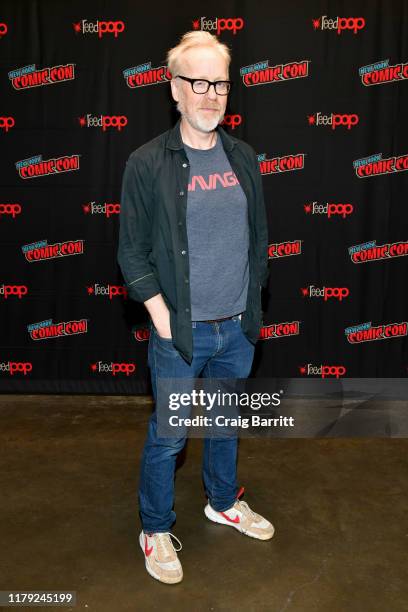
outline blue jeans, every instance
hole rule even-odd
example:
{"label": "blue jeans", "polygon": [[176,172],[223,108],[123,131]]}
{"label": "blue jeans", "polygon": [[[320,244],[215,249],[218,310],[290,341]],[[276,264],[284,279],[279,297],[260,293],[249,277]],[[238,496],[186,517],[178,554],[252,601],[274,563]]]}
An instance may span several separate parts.
{"label": "blue jeans", "polygon": [[[154,399],[157,399],[157,378],[196,378],[200,376],[208,378],[248,378],[252,366],[255,348],[242,331],[240,317],[236,317],[216,323],[192,322],[193,344],[193,358],[191,366],[183,359],[174,347],[171,339],[160,338],[152,324],[148,349],[148,363],[150,370]],[[139,489],[139,505],[143,531],[147,533],[169,531],[176,518],[173,508],[174,502],[174,476],[177,455],[185,445],[186,438],[161,438],[157,436],[157,414],[156,409],[150,417],[147,437],[142,456]],[[211,505],[216,511],[224,511],[234,504],[238,492],[237,479],[237,436],[227,438],[204,438],[202,472],[205,491]]]}

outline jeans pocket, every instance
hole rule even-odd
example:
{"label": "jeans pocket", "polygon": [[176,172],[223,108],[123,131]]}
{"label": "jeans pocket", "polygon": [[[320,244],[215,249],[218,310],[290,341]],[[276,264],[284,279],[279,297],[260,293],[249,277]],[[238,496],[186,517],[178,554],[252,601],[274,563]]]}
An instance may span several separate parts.
{"label": "jeans pocket", "polygon": [[156,338],[160,341],[166,342],[167,343],[171,343],[173,342],[173,338],[165,338],[159,335],[154,325],[152,325],[153,331],[155,335]]}

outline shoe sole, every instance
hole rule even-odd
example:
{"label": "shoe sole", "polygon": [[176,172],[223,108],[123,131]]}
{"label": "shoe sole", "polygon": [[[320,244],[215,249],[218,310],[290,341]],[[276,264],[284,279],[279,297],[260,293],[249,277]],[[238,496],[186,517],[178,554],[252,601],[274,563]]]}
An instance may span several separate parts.
{"label": "shoe sole", "polygon": [[145,565],[146,569],[150,576],[151,576],[157,580],[165,584],[176,584],[182,581],[183,577],[182,573],[181,577],[174,580],[165,580],[163,579],[157,574],[152,570],[148,564],[148,560],[145,553],[144,548],[144,541],[143,534],[142,532],[139,536],[139,543],[143,553],[145,561]]}
{"label": "shoe sole", "polygon": [[240,523],[235,523],[229,522],[217,513],[207,504],[204,509],[204,512],[207,518],[213,522],[224,525],[229,526],[234,528],[242,534],[246,535],[253,538],[265,541],[271,539],[275,533],[274,527],[271,535],[267,534],[264,536],[259,535],[255,535],[241,528]]}

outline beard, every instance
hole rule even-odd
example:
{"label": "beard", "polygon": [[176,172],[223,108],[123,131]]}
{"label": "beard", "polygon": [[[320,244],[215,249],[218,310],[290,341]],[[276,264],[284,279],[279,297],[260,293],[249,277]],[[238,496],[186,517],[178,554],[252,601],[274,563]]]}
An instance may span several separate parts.
{"label": "beard", "polygon": [[205,117],[201,115],[199,110],[192,115],[185,110],[184,102],[180,99],[176,106],[179,112],[188,122],[192,127],[198,130],[203,132],[208,133],[212,131],[216,128],[218,124],[222,122],[224,118],[224,113],[217,110],[209,117]]}

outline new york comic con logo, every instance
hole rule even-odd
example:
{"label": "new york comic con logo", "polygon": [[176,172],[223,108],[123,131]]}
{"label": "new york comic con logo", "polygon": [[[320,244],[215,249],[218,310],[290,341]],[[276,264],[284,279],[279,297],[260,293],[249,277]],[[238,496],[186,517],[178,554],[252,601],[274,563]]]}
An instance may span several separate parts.
{"label": "new york comic con logo", "polygon": [[94,116],[89,113],[85,115],[78,118],[79,125],[82,127],[91,128],[95,127],[100,128],[105,132],[110,128],[120,131],[128,124],[128,120],[126,116],[122,115],[104,115]]}
{"label": "new york comic con logo", "polygon": [[17,170],[21,179],[28,179],[71,171],[79,170],[80,166],[79,161],[80,154],[75,154],[68,156],[64,156],[57,158],[51,158],[47,160],[42,160],[42,155],[38,155],[30,158],[18,161],[15,164]]}
{"label": "new york comic con logo", "polygon": [[350,203],[333,203],[319,204],[315,201],[303,205],[305,213],[314,215],[318,214],[327,216],[328,220],[334,217],[339,217],[344,219],[354,212],[354,206]]}
{"label": "new york comic con logo", "polygon": [[393,65],[389,65],[389,58],[375,63],[360,67],[359,70],[359,74],[361,78],[361,81],[364,86],[370,86],[390,83],[408,79],[408,63],[400,63]]}
{"label": "new york comic con logo", "polygon": [[43,240],[28,244],[21,247],[26,260],[31,263],[32,262],[45,261],[51,259],[75,255],[82,255],[84,252],[84,240],[78,239],[80,240],[71,240],[52,244],[48,244],[47,240]]}
{"label": "new york comic con logo", "polygon": [[291,241],[287,241],[278,243],[272,243],[268,245],[268,258],[273,259],[285,257],[295,255],[300,255],[302,252],[302,240],[295,240]]}
{"label": "new york comic con logo", "polygon": [[8,74],[9,79],[14,89],[19,90],[29,89],[35,87],[60,83],[75,79],[74,63],[67,63],[69,64],[59,65],[37,69],[35,63],[27,66],[10,71]]}
{"label": "new york comic con logo", "polygon": [[351,31],[355,35],[366,26],[366,20],[362,17],[340,17],[330,18],[325,14],[320,17],[312,19],[312,25],[315,31],[334,30],[339,36],[345,31]]}
{"label": "new york comic con logo", "polygon": [[329,126],[333,131],[340,126],[342,126],[349,130],[353,127],[359,123],[359,118],[357,114],[346,114],[332,113],[329,115],[325,115],[320,112],[318,112],[313,115],[307,115],[308,124],[311,126]]}
{"label": "new york comic con logo", "polygon": [[305,153],[300,153],[292,155],[278,156],[268,159],[266,158],[266,154],[262,153],[257,155],[258,159],[260,171],[262,175],[275,174],[299,170],[303,170],[305,166]]}
{"label": "new york comic con logo", "polygon": [[356,264],[374,261],[386,260],[389,259],[408,255],[408,241],[403,242],[387,243],[383,245],[377,245],[375,241],[370,241],[365,243],[349,247],[348,250],[352,262]]}
{"label": "new york comic con logo", "polygon": [[115,297],[122,297],[126,300],[128,296],[128,292],[126,287],[122,285],[101,285],[96,283],[86,288],[88,296],[102,296],[109,297],[110,301]]}
{"label": "new york comic con logo", "polygon": [[319,376],[322,378],[334,377],[338,379],[339,378],[345,375],[346,371],[345,367],[341,365],[322,365],[317,366],[310,363],[303,366],[299,366],[299,371],[302,376],[306,375],[309,376]]}
{"label": "new york comic con logo", "polygon": [[52,319],[27,325],[27,329],[32,340],[41,340],[81,334],[88,332],[88,319],[65,321],[57,323],[54,323]]}
{"label": "new york comic con logo", "polygon": [[382,157],[382,153],[378,153],[368,157],[355,160],[353,162],[354,169],[357,177],[362,178],[400,172],[408,170],[408,154],[404,154],[384,159]]}
{"label": "new york comic con logo", "polygon": [[110,20],[108,21],[102,20],[90,21],[86,19],[83,19],[72,24],[75,34],[97,34],[99,39],[106,35],[112,34],[116,39],[125,29],[125,23],[120,20],[114,21]]}
{"label": "new york comic con logo", "polygon": [[360,343],[377,340],[388,339],[405,336],[407,335],[408,322],[382,324],[373,327],[371,322],[360,324],[346,328],[344,332],[349,343]]}
{"label": "new york comic con logo", "polygon": [[151,61],[123,70],[123,76],[128,87],[130,88],[134,88],[170,82],[172,76],[167,66],[152,67]]}
{"label": "new york comic con logo", "polygon": [[259,338],[262,340],[267,340],[275,338],[290,337],[290,336],[299,335],[300,331],[300,321],[293,321],[291,322],[287,322],[275,323],[268,325],[262,325],[260,331]]}
{"label": "new york comic con logo", "polygon": [[223,31],[230,31],[235,35],[238,31],[242,30],[244,26],[244,20],[240,17],[221,18],[217,17],[213,18],[202,16],[192,21],[192,26],[194,30],[199,30],[211,32],[215,32],[218,36]]}
{"label": "new york comic con logo", "polygon": [[309,66],[310,60],[305,60],[289,62],[285,64],[278,64],[273,66],[269,66],[269,60],[263,60],[256,63],[246,66],[240,68],[240,73],[244,85],[248,87],[272,83],[283,82],[290,80],[301,78],[305,78],[309,76]]}

